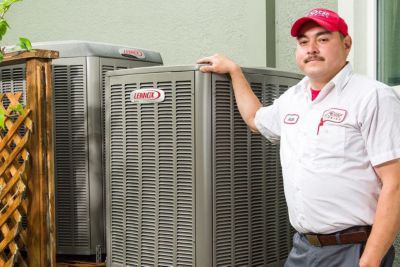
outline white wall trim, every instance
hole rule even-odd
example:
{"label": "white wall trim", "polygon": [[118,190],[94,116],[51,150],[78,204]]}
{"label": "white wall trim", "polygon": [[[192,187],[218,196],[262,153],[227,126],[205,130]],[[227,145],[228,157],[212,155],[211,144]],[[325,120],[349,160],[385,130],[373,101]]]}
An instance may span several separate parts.
{"label": "white wall trim", "polygon": [[400,85],[395,85],[397,86],[392,86],[392,87],[394,90],[399,96],[400,98]]}
{"label": "white wall trim", "polygon": [[[341,17],[346,21],[348,25],[348,29],[350,36],[354,36],[354,1],[338,0],[338,12]],[[349,55],[348,59],[354,66],[354,45]]]}
{"label": "white wall trim", "polygon": [[363,74],[375,79],[377,78],[377,0],[356,0],[352,1],[344,0],[338,0],[338,13],[347,21],[349,28],[349,32],[353,39],[353,47],[349,57],[349,59],[353,66],[356,72]]}

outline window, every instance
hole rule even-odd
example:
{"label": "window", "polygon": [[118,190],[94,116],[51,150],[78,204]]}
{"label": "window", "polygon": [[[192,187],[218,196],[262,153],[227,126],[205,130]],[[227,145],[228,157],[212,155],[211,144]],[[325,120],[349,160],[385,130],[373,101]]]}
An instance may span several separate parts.
{"label": "window", "polygon": [[377,79],[391,86],[400,85],[400,1],[396,0],[377,0],[378,16],[378,29],[377,33],[378,42],[377,46],[378,52],[377,54],[378,58]]}

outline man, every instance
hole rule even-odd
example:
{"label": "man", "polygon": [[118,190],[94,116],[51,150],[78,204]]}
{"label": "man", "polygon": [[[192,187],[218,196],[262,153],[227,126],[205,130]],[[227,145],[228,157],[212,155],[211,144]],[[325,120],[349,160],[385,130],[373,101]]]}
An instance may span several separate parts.
{"label": "man", "polygon": [[333,11],[320,8],[311,11],[292,25],[291,35],[297,39],[296,62],[306,76],[301,82],[289,89],[270,106],[264,108],[252,91],[239,66],[225,56],[217,55],[201,59],[197,62],[210,64],[200,68],[205,72],[230,73],[238,108],[244,120],[252,131],[259,132],[273,142],[281,142],[281,158],[285,190],[291,224],[297,231],[293,240],[293,248],[284,266],[316,266],[320,267],[337,266],[392,266],[394,255],[393,243],[400,226],[400,101],[391,88],[381,83],[353,73],[351,66],[346,60],[352,44],[345,21]]}

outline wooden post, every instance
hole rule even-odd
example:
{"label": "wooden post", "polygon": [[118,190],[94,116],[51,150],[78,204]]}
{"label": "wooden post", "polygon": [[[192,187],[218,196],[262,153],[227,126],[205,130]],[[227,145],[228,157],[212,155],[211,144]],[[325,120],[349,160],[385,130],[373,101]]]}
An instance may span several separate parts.
{"label": "wooden post", "polygon": [[56,266],[55,217],[54,182],[53,138],[52,105],[52,79],[51,60],[58,57],[58,52],[54,51],[40,50],[35,50],[27,52],[17,52],[6,55],[3,65],[17,64],[21,62],[26,62],[26,91],[27,107],[31,108],[31,113],[33,124],[33,129],[28,149],[31,156],[31,169],[30,178],[28,183],[29,195],[29,203],[27,219],[28,223],[28,239],[27,243],[28,263],[30,267],[39,267]]}

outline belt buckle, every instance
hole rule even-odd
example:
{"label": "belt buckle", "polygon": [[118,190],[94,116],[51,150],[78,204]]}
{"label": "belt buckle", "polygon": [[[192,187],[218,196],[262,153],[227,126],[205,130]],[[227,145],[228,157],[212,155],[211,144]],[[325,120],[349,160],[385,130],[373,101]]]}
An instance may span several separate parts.
{"label": "belt buckle", "polygon": [[322,247],[322,245],[317,235],[307,234],[305,235],[310,244],[317,247]]}

